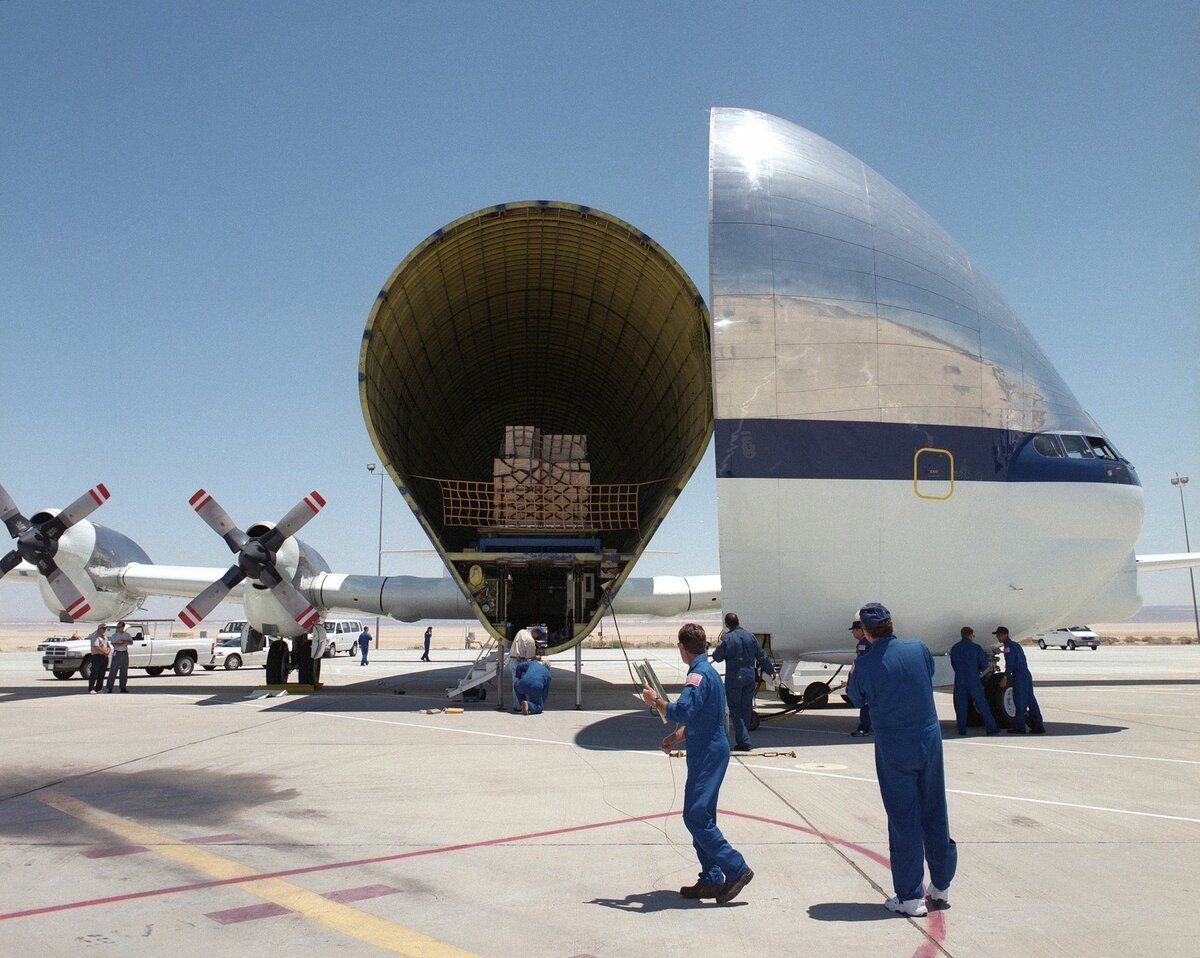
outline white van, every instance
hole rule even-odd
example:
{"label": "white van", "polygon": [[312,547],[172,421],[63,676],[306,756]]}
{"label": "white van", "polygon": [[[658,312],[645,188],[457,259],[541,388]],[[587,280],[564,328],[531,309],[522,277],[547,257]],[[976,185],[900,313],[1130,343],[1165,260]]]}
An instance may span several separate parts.
{"label": "white van", "polygon": [[363,630],[363,623],[359,620],[346,619],[342,620],[328,619],[324,622],[328,642],[325,657],[333,657],[340,651],[346,651],[352,656],[358,652],[357,644],[358,638]]}

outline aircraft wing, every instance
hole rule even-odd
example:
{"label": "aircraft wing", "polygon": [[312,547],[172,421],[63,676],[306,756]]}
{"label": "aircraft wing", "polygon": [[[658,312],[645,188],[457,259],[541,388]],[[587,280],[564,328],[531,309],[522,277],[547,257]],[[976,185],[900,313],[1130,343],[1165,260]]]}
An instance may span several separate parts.
{"label": "aircraft wing", "polygon": [[1137,556],[1136,561],[1138,571],[1158,571],[1170,569],[1187,568],[1200,566],[1200,553],[1186,553],[1164,554]]}
{"label": "aircraft wing", "polygon": [[[144,596],[158,596],[191,597],[225,575],[226,567],[196,567],[163,565],[134,562],[115,569],[97,569],[91,571],[92,577],[98,587],[116,591],[123,591]],[[240,598],[241,586],[232,590],[235,600]]]}

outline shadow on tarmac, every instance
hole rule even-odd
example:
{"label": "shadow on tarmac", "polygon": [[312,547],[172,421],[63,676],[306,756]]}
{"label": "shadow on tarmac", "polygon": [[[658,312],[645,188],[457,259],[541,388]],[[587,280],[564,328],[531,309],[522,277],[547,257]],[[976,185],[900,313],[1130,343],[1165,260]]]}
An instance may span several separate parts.
{"label": "shadow on tarmac", "polygon": [[1117,686],[1200,686],[1200,679],[1144,679],[1122,678],[1101,678],[1081,679],[1047,680],[1036,679],[1034,684],[1035,694],[1038,687]]}
{"label": "shadow on tarmac", "polygon": [[[190,826],[201,826],[224,833],[236,832],[246,809],[261,810],[265,805],[296,800],[302,796],[296,788],[277,789],[274,775],[262,772],[228,772],[212,766],[200,769],[169,768],[134,771],[116,768],[70,774],[55,782],[47,769],[2,769],[0,779],[0,834],[60,843],[93,842],[100,837],[112,838],[102,830],[93,828],[37,801],[39,792],[51,787],[96,807],[132,817],[142,823],[171,830],[185,819]],[[286,819],[302,811],[307,817],[319,814],[315,810],[287,809]],[[256,827],[255,840],[262,841],[261,829]]]}
{"label": "shadow on tarmac", "polygon": [[881,902],[864,903],[858,902],[828,902],[811,905],[807,910],[809,917],[815,920],[833,922],[885,921],[897,917],[884,908]]}
{"label": "shadow on tarmac", "polygon": [[[714,906],[704,901],[684,898],[675,890],[658,889],[650,892],[634,893],[620,899],[608,898],[597,898],[586,903],[637,914],[648,914],[671,910],[689,910]],[[716,907],[740,907],[749,903],[741,901],[734,901]]]}

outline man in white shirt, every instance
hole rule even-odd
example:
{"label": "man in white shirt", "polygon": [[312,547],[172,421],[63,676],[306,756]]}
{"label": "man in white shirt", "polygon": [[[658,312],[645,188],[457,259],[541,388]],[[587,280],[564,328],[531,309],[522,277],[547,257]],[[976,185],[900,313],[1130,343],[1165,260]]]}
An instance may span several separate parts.
{"label": "man in white shirt", "polygon": [[119,621],[111,641],[113,651],[106,689],[106,693],[112,693],[115,680],[120,672],[120,692],[125,694],[128,676],[129,656],[129,647],[132,641],[130,634],[125,629],[125,621]]}
{"label": "man in white shirt", "polygon": [[95,631],[88,636],[90,644],[90,668],[88,690],[90,694],[95,694],[101,691],[108,666],[108,658],[111,652],[111,645],[106,637],[106,623],[100,623]]}

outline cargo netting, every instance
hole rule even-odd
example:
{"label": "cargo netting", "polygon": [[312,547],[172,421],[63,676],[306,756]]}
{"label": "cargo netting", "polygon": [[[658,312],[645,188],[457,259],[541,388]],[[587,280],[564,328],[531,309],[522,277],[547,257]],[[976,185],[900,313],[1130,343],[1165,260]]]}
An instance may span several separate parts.
{"label": "cargo netting", "polygon": [[635,529],[639,524],[639,490],[654,483],[567,485],[560,483],[521,483],[454,480],[419,477],[437,483],[441,492],[444,525],[480,528],[558,530],[564,529],[605,531]]}

